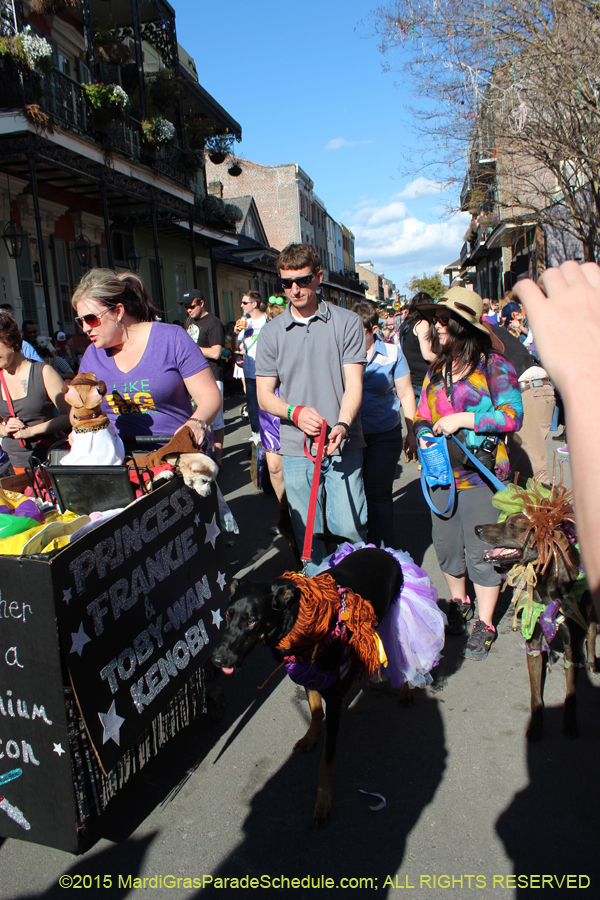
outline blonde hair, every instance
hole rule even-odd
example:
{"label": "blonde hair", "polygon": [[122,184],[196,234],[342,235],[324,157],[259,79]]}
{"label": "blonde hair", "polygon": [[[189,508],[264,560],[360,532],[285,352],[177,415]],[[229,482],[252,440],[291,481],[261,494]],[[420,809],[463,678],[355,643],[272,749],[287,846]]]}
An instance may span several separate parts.
{"label": "blonde hair", "polygon": [[72,297],[72,306],[76,308],[78,302],[85,297],[97,301],[107,308],[113,308],[118,304],[122,304],[127,314],[138,321],[154,321],[159,314],[159,310],[153,305],[148,295],[143,281],[138,275],[128,271],[117,274],[114,270],[104,268],[93,268],[82,277]]}

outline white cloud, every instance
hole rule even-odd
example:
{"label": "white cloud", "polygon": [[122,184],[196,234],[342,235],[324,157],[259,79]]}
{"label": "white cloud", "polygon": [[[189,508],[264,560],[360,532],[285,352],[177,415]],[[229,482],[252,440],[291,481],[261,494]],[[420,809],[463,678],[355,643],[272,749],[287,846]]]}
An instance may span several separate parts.
{"label": "white cloud", "polygon": [[337,150],[343,147],[353,147],[359,144],[370,144],[374,142],[371,140],[353,141],[349,141],[341,137],[338,137],[329,141],[325,148],[327,150]]}
{"label": "white cloud", "polygon": [[437,181],[429,179],[425,177],[418,177],[407,185],[400,193],[394,196],[400,199],[413,199],[442,193],[446,187],[443,184]]}

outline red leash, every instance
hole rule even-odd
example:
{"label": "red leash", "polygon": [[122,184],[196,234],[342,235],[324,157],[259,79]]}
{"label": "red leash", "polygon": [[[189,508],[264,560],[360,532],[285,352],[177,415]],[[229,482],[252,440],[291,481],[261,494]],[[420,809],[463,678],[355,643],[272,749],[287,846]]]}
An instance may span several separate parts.
{"label": "red leash", "polygon": [[306,448],[306,434],[304,437],[304,453],[315,465],[311,486],[305,534],[304,544],[301,558],[305,568],[311,559],[315,515],[318,495],[323,454],[326,440],[327,422],[323,420],[320,434],[317,440],[316,446],[317,450],[316,456],[314,459]]}

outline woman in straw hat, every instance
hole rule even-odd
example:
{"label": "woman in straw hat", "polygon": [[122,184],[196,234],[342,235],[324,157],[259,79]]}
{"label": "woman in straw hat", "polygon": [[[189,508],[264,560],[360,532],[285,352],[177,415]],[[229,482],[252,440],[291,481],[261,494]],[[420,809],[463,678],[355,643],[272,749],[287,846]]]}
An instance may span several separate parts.
{"label": "woman in straw hat", "polygon": [[[493,350],[493,335],[482,321],[483,303],[479,295],[462,287],[454,287],[436,304],[421,308],[433,321],[441,346],[440,354],[426,375],[414,425],[415,434],[422,444],[427,433],[455,435],[502,480],[509,476],[509,461],[502,435],[521,429],[523,409],[516,373],[511,363]],[[452,596],[448,612],[448,631],[452,634],[465,633],[467,620],[474,616],[474,607],[466,593],[466,574],[474,584],[479,614],[463,653],[467,659],[484,659],[497,636],[492,620],[499,592],[500,578],[492,566],[483,561],[484,546],[473,533],[476,525],[497,522],[497,512],[491,504],[493,493],[479,470],[466,460],[457,445],[451,440],[449,448],[457,491],[453,509],[446,515],[432,513],[433,529],[432,536],[440,567]],[[433,488],[434,502],[441,511],[447,506],[446,487]]]}

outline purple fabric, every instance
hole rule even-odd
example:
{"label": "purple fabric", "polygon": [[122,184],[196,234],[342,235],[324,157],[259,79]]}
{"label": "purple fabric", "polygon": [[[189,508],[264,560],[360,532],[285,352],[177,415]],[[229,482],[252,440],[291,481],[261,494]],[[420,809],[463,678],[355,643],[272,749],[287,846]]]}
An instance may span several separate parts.
{"label": "purple fabric", "polygon": [[[426,572],[417,566],[407,552],[385,548],[401,565],[403,576],[403,588],[377,629],[383,643],[388,660],[388,668],[381,668],[382,677],[389,680],[393,687],[399,687],[405,682],[410,687],[424,687],[433,680],[430,671],[439,661],[444,644],[446,617],[437,606],[437,593]],[[327,560],[323,562],[318,574],[328,568],[336,565],[354,550],[375,546],[361,542],[353,545],[346,542]]]}
{"label": "purple fabric", "polygon": [[45,516],[39,509],[33,500],[27,499],[14,508],[11,508],[6,505],[0,505],[0,513],[5,514],[11,514],[17,516],[21,516],[35,520],[43,524],[45,523]]}
{"label": "purple fabric", "polygon": [[[261,440],[263,447],[268,451],[280,451],[280,417],[272,415],[264,411],[259,406],[259,420]],[[275,395],[279,397],[279,388],[276,388]]]}
{"label": "purple fabric", "polygon": [[81,373],[92,372],[107,384],[107,394],[101,407],[121,436],[152,434],[172,435],[192,414],[192,405],[184,380],[207,368],[208,364],[201,350],[181,327],[153,321],[147,345],[141,360],[133,369],[126,373],[119,371],[109,351],[90,346],[84,354],[79,369]]}
{"label": "purple fabric", "polygon": [[550,644],[557,632],[558,628],[556,621],[556,617],[560,606],[560,600],[554,600],[547,605],[540,615],[539,622],[545,637],[548,644]]}

